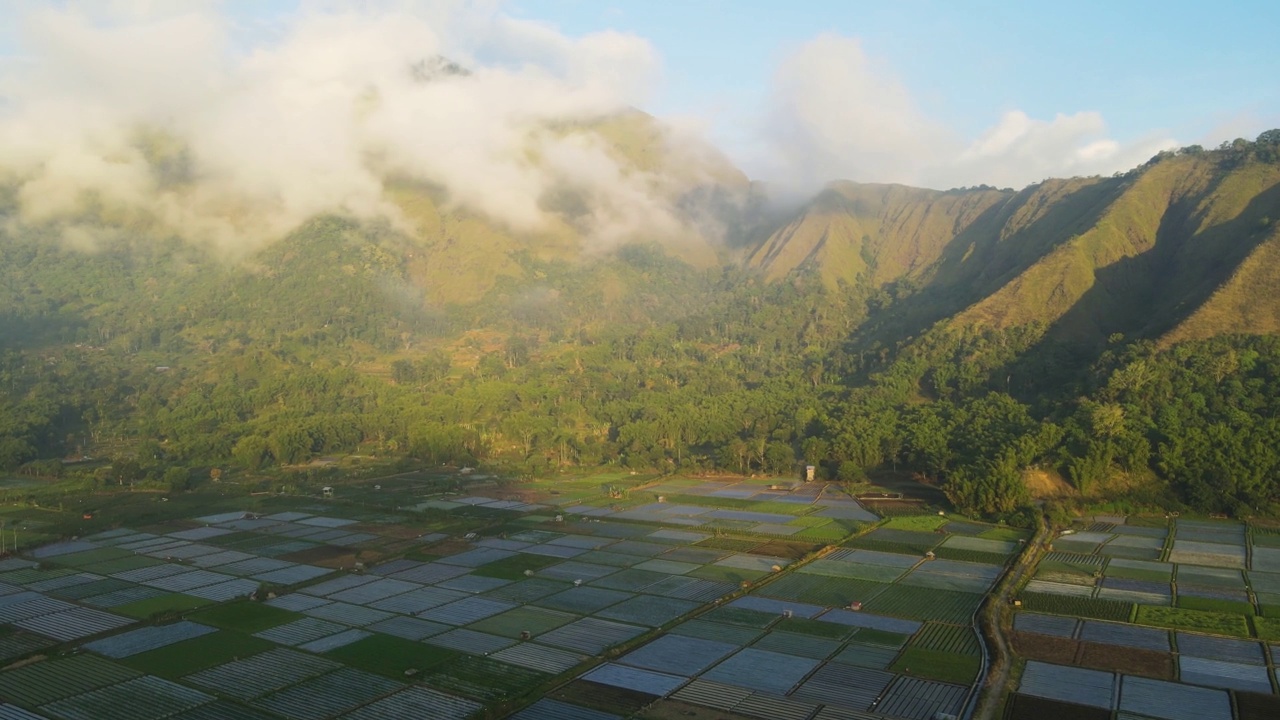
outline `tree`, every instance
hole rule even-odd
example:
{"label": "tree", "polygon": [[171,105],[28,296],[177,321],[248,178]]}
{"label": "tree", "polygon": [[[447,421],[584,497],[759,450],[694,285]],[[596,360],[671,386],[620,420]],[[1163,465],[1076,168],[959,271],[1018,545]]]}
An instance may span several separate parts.
{"label": "tree", "polygon": [[178,467],[168,467],[163,474],[162,480],[168,488],[170,493],[175,494],[190,489],[190,474],[186,469]]}

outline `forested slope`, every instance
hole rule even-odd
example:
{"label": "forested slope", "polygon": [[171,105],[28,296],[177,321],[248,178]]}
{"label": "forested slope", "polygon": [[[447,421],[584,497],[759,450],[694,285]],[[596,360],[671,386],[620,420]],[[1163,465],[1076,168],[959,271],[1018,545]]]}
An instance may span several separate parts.
{"label": "forested slope", "polygon": [[[729,236],[659,237],[584,251],[573,223],[537,236],[520,235],[439,200],[430,188],[403,186],[396,192],[412,227],[323,216],[244,258],[228,259],[203,246],[120,233],[91,252],[64,246],[53,236],[7,222],[0,231],[0,467],[42,476],[77,472],[56,459],[81,453],[112,458],[112,468],[83,474],[85,484],[206,477],[209,466],[259,473],[327,454],[401,455],[429,462],[487,463],[520,474],[599,465],[661,470],[789,473],[805,461],[842,480],[896,469],[939,483],[961,508],[1010,516],[1029,498],[1022,476],[1029,467],[1061,474],[1079,495],[1250,513],[1276,502],[1280,486],[1280,288],[1276,287],[1280,173],[1277,133],[1211,151],[1189,148],[1117,177],[1047,181],[1017,192],[985,188],[945,191],[837,183],[801,210],[775,216],[751,205],[752,188],[717,160],[669,186],[695,215]],[[641,169],[678,160],[648,151],[654,140],[622,120],[614,142]]]}

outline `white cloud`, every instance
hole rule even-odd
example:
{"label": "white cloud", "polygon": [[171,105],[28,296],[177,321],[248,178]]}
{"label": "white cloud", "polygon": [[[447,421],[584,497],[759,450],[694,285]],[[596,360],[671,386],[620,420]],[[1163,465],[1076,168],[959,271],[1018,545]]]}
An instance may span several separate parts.
{"label": "white cloud", "polygon": [[826,33],[804,44],[778,66],[757,142],[747,161],[763,176],[797,192],[808,193],[832,179],[850,179],[868,182],[892,182],[937,187],[984,184],[1019,187],[1051,176],[1105,174],[1129,168],[1174,145],[1170,139],[1154,137],[1123,145],[1110,137],[1099,113],[1081,112],[1041,121],[1016,110],[1005,113],[993,127],[969,141],[917,108],[907,87],[889,71],[867,56],[856,39]]}
{"label": "white cloud", "polygon": [[[664,230],[671,212],[647,176],[620,167],[602,147],[546,130],[552,123],[590,120],[643,102],[658,71],[658,58],[646,41],[614,31],[570,38],[545,25],[511,18],[487,6],[395,2],[368,10],[310,10],[292,18],[278,39],[246,48],[227,18],[209,6],[130,1],[124,11],[88,12],[77,6],[35,9],[24,17],[23,52],[30,61],[5,67],[0,86],[0,176],[17,185],[21,220],[36,223],[58,218],[70,229],[94,202],[126,217],[232,247],[248,247],[277,236],[314,214],[338,210],[361,216],[397,216],[382,187],[391,173],[443,187],[451,202],[488,215],[519,231],[537,231],[549,221],[542,200],[561,184],[588,188],[600,204],[589,226],[602,238],[634,234],[651,218]],[[464,61],[473,74],[414,77],[413,64],[444,54]],[[181,171],[165,180],[154,152],[158,136],[171,146]]]}

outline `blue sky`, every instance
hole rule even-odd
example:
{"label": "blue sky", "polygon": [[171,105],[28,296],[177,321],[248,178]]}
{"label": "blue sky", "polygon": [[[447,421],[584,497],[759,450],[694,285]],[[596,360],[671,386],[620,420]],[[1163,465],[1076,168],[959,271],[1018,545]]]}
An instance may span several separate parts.
{"label": "blue sky", "polygon": [[868,56],[899,77],[925,113],[970,137],[994,123],[1003,111],[1018,109],[1041,119],[1081,111],[1100,111],[1113,135],[1123,141],[1156,132],[1186,143],[1220,140],[1280,125],[1280,45],[1272,36],[1280,24],[1280,3],[1242,1],[1209,3],[1133,0],[1053,2],[931,1],[779,0],[514,0],[508,6],[513,15],[550,22],[570,36],[614,28],[651,41],[663,60],[665,77],[651,109],[661,113],[715,113],[719,125],[749,112],[763,100],[776,65],[793,49],[821,33],[832,32],[860,39]]}
{"label": "blue sky", "polygon": [[[474,0],[17,0],[0,4],[0,107],[18,118],[50,105],[45,96],[56,90],[70,107],[92,98],[124,124],[190,117],[192,128],[210,129],[196,120],[216,103],[251,115],[269,107],[281,123],[298,107],[275,107],[264,93],[251,103],[241,89],[268,82],[297,83],[309,93],[391,51],[396,63],[412,62],[426,52],[442,52],[479,69],[495,69],[528,93],[520,98],[487,95],[482,82],[473,88],[490,123],[498,106],[509,130],[561,107],[641,107],[720,147],[748,176],[807,193],[834,179],[905,183],[939,188],[983,184],[1015,188],[1053,176],[1102,175],[1134,167],[1162,149],[1191,144],[1211,145],[1280,126],[1280,45],[1270,37],[1280,25],[1280,1],[1225,0],[1212,6],[1167,0],[1022,2],[906,0]],[[460,147],[476,122],[442,116],[433,131]],[[217,78],[218,96],[191,94],[187,77]],[[531,70],[549,70],[556,82],[535,92]],[[402,137],[404,150],[416,152],[426,134]],[[233,128],[242,116],[227,111]],[[335,78],[316,76],[320,65]]]}

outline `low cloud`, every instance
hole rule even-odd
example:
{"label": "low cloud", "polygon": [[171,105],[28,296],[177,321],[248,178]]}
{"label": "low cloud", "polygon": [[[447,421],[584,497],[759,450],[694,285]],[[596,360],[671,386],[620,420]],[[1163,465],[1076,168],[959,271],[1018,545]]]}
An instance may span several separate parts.
{"label": "low cloud", "polygon": [[587,198],[576,222],[596,242],[616,242],[643,232],[668,232],[680,224],[662,179],[619,161],[604,142],[589,133],[558,131],[643,104],[660,68],[657,56],[645,40],[613,31],[571,38],[544,24],[512,18],[487,6],[399,3],[365,12],[345,10],[308,12],[287,19],[276,37],[246,47],[231,19],[204,4],[125,3],[125,8],[93,13],[76,6],[38,9],[22,17],[23,62],[6,64],[0,83],[0,182],[14,189],[18,223],[56,225],[67,239],[85,246],[105,224],[185,236],[237,250],[251,249],[318,213],[338,211],[361,217],[400,218],[384,189],[388,180],[401,177],[440,188],[451,205],[484,214],[517,232],[536,233],[557,221],[544,206],[548,197],[569,190]]}
{"label": "low cloud", "polygon": [[1042,121],[1017,110],[1005,113],[996,124],[978,137],[969,140],[922,112],[901,80],[866,54],[856,39],[826,33],[802,45],[779,65],[749,162],[759,173],[795,193],[808,194],[834,178],[873,182],[892,182],[941,188],[982,184],[1020,187],[1052,176],[1106,174],[1135,166],[1175,144],[1168,138],[1152,137],[1125,144],[1110,138],[1101,115],[1086,111]]}

